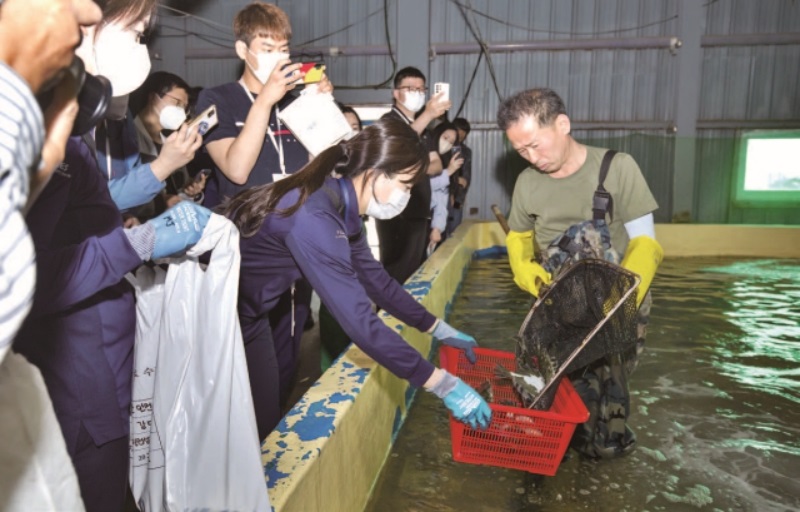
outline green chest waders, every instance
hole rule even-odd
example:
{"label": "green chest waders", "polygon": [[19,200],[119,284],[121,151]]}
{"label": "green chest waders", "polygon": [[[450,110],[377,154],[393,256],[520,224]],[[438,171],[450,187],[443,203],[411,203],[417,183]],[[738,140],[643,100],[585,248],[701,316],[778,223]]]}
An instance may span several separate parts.
{"label": "green chest waders", "polygon": [[[626,321],[631,329],[627,331],[624,351],[610,353],[580,368],[571,369],[569,377],[591,414],[589,421],[577,427],[570,445],[583,455],[592,458],[612,458],[632,451],[636,444],[636,437],[626,422],[630,414],[630,395],[627,378],[634,369],[643,344],[650,302],[649,297],[637,313],[630,313]],[[605,217],[613,218],[613,200],[603,185],[616,151],[609,150],[604,156],[601,166],[598,185],[593,197],[593,218],[571,226],[548,246],[541,256],[543,268],[552,273],[554,279],[577,261],[586,258],[593,258],[607,261],[619,265],[622,256],[612,247],[609,225]]]}

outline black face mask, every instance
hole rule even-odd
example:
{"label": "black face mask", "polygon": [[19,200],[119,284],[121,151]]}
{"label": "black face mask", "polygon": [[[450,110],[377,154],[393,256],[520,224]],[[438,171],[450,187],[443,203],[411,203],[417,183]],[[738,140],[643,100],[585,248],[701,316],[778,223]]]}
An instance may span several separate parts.
{"label": "black face mask", "polygon": [[84,135],[97,125],[104,117],[109,107],[112,92],[111,83],[106,77],[86,74],[83,62],[79,57],[75,56],[71,64],[66,70],[49,83],[44,86],[37,99],[43,111],[53,102],[55,88],[65,80],[70,80],[74,86],[73,90],[77,91],[77,100],[80,107],[72,129],[72,135]]}

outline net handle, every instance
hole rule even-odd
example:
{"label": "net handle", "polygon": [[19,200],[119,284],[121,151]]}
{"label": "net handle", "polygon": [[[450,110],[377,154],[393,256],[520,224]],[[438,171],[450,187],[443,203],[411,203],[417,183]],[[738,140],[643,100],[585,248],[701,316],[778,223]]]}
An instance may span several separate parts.
{"label": "net handle", "polygon": [[506,218],[502,212],[496,204],[491,205],[491,209],[498,221],[504,231],[507,236],[510,231],[510,227],[507,222]]}

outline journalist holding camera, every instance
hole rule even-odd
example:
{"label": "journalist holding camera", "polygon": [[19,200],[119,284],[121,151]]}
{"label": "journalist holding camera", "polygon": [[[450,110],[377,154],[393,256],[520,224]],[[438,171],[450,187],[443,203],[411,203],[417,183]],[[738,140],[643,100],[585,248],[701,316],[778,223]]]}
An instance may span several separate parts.
{"label": "journalist holding camera", "polygon": [[[63,160],[25,217],[35,246],[37,281],[31,311],[14,342],[14,348],[41,371],[78,479],[82,499],[87,510],[123,510],[127,490],[129,417],[135,320],[134,293],[123,277],[144,261],[184,251],[198,240],[211,212],[187,201],[134,229],[123,229],[120,211],[112,199],[106,177],[99,171],[95,141],[91,130],[68,139]],[[115,98],[128,94],[143,82],[151,66],[144,40],[156,4],[154,0],[109,0],[102,2],[103,21],[99,24],[99,16],[85,20],[79,34],[77,22],[71,26],[70,48],[81,42],[76,53],[83,61],[95,102],[80,102],[79,118],[87,105],[92,119],[116,102],[107,100],[108,87]],[[26,10],[46,4],[70,5],[70,2],[26,1],[12,19],[15,25],[28,16]],[[64,18],[79,2],[56,14],[51,30],[61,30]],[[32,62],[51,50],[48,41],[43,41],[36,54],[28,57]],[[72,60],[71,49],[65,49],[57,64],[66,67]],[[13,44],[30,45],[29,33],[24,31]],[[10,16],[11,0],[2,5],[2,20]],[[49,76],[42,74],[39,80],[43,83]],[[36,20],[49,19],[43,15]]]}

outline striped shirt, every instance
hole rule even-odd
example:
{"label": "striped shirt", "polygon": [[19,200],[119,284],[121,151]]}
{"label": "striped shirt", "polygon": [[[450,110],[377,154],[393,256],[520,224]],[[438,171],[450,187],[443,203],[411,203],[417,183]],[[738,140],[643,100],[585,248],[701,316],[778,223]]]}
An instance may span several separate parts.
{"label": "striped shirt", "polygon": [[28,195],[31,172],[38,167],[44,136],[44,125],[41,111],[26,82],[4,63],[0,61],[0,361],[4,356],[31,306],[35,282],[35,255],[32,241],[22,214]]}

